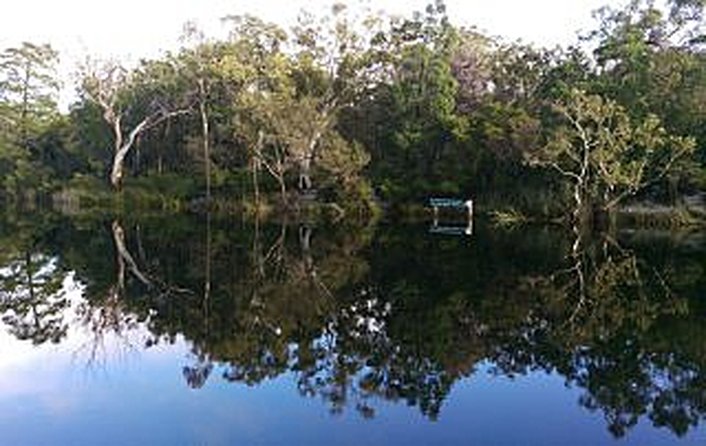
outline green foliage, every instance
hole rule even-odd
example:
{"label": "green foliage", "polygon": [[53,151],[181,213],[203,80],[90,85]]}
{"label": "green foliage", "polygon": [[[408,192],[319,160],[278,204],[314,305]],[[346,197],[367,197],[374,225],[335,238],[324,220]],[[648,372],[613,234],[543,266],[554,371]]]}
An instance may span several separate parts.
{"label": "green foliage", "polygon": [[574,90],[566,101],[555,106],[556,111],[564,122],[554,130],[546,146],[528,155],[529,164],[544,166],[558,173],[571,185],[574,195],[576,212],[582,211],[584,206],[597,206],[609,211],[628,198],[634,196],[650,185],[658,182],[669,175],[673,175],[688,164],[695,147],[694,139],[669,135],[656,116],[650,115],[638,123],[631,119],[625,109],[613,101]]}
{"label": "green foliage", "polygon": [[[364,134],[356,137],[365,142],[371,152],[371,175],[376,182],[380,182],[385,199],[397,201],[416,200],[441,189],[433,185],[446,181],[449,174],[453,176],[456,172],[444,172],[449,168],[460,167],[457,163],[462,147],[460,143],[466,136],[468,121],[457,112],[458,82],[454,76],[451,64],[451,56],[456,43],[456,34],[449,24],[442,3],[427,8],[426,14],[418,14],[411,20],[405,21],[393,28],[387,38],[393,47],[384,60],[393,74],[387,83],[379,84],[373,91],[374,102],[362,103],[359,111],[354,111],[350,119],[373,120],[361,127],[377,129],[376,141],[367,142]],[[365,116],[355,117],[355,112]]]}
{"label": "green foliage", "polygon": [[48,177],[39,140],[44,132],[51,131],[52,123],[57,116],[56,99],[59,87],[55,71],[59,55],[48,45],[36,45],[24,42],[20,47],[6,49],[0,53],[0,185],[9,197],[19,198],[45,188]]}
{"label": "green foliage", "polygon": [[[696,1],[673,1],[671,13],[667,14],[650,2],[635,0],[622,10],[604,9],[600,12],[601,27],[590,36],[597,47],[594,54],[601,73],[592,91],[614,99],[623,106],[632,117],[643,119],[650,113],[659,117],[668,131],[675,134],[693,136],[697,141],[697,154],[702,170],[706,167],[706,111],[703,106],[706,100],[706,59],[697,37],[703,33],[701,21],[703,3]],[[697,169],[687,174],[682,182],[698,182],[699,173]]]}
{"label": "green foliage", "polygon": [[[576,46],[549,50],[518,42],[511,43],[451,24],[442,0],[406,18],[388,18],[359,6],[336,4],[324,15],[303,13],[294,27],[285,29],[252,16],[230,16],[224,21],[231,29],[227,39],[210,39],[192,24],[186,25],[179,50],[127,69],[114,62],[88,62],[82,69],[80,97],[67,116],[59,118],[54,107],[56,53],[48,47],[29,44],[3,51],[0,66],[0,171],[6,197],[48,190],[77,174],[105,178],[120,184],[123,178],[189,178],[201,186],[202,194],[220,200],[264,200],[288,210],[313,197],[342,206],[381,199],[394,207],[424,203],[429,195],[476,197],[486,210],[514,208],[525,214],[554,220],[575,192],[567,189],[561,172],[528,168],[525,159],[570,172],[578,130],[567,124],[567,113],[588,127],[590,143],[601,147],[591,152],[588,183],[580,187],[582,198],[613,208],[634,195],[674,203],[686,194],[698,195],[706,183],[706,63],[703,48],[702,0],[672,0],[666,10],[647,0],[633,0],[624,7],[598,10],[596,28]],[[587,92],[583,100],[577,99],[576,90]]]}

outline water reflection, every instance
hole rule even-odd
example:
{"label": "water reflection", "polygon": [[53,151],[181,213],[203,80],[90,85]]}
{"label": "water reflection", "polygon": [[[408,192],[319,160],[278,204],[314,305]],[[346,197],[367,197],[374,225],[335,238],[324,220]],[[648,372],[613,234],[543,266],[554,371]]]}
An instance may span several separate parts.
{"label": "water reflection", "polygon": [[[61,342],[72,324],[89,332],[88,360],[97,362],[107,339],[140,339],[130,346],[148,349],[185,339],[192,353],[180,370],[186,385],[197,390],[213,379],[253,385],[290,373],[300,395],[319,398],[335,413],[354,408],[365,418],[374,417],[380,400],[399,401],[416,407],[431,421],[444,416],[444,405],[454,385],[489,364],[493,374],[508,378],[543,371],[562,376],[568,386],[581,389],[580,406],[602,414],[612,436],[623,437],[642,419],[682,437],[706,416],[706,336],[704,295],[706,249],[702,234],[667,236],[663,234],[628,233],[583,237],[555,228],[531,228],[502,232],[479,224],[473,238],[429,236],[425,227],[331,228],[298,223],[250,224],[212,216],[78,219],[54,216],[4,219],[0,235],[0,307],[6,332],[36,345]],[[66,294],[71,282],[82,293],[75,303]]]}

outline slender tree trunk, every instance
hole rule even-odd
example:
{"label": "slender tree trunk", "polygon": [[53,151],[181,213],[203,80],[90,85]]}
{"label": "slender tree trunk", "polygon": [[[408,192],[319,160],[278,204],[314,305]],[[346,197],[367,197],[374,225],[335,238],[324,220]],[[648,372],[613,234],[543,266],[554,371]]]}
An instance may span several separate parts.
{"label": "slender tree trunk", "polygon": [[206,220],[206,251],[205,278],[204,287],[203,306],[205,330],[208,334],[208,328],[210,308],[211,284],[211,215],[210,211],[207,211]]}
{"label": "slender tree trunk", "polygon": [[300,163],[299,182],[299,187],[300,191],[306,191],[312,189],[311,170],[311,157],[307,154]]}
{"label": "slender tree trunk", "polygon": [[253,157],[252,162],[251,171],[252,169],[252,176],[253,190],[254,200],[256,207],[259,207],[260,200],[259,181],[258,172],[259,174],[259,162],[257,157]]}
{"label": "slender tree trunk", "polygon": [[31,68],[28,62],[25,68],[25,73],[22,86],[22,104],[20,120],[20,132],[21,144],[23,147],[27,144],[28,134],[28,127],[29,103],[29,93],[31,78]]}
{"label": "slender tree trunk", "polygon": [[299,226],[299,239],[300,247],[303,259],[306,272],[311,275],[315,274],[314,263],[313,258],[311,254],[311,242],[312,230],[310,226],[306,225]]}
{"label": "slender tree trunk", "polygon": [[106,119],[113,124],[113,131],[115,139],[115,153],[111,170],[110,181],[115,190],[121,190],[124,174],[124,162],[129,152],[135,144],[137,138],[146,130],[171,117],[188,113],[188,109],[166,113],[161,110],[145,118],[138,124],[133,129],[129,134],[127,140],[123,139],[121,120],[119,116],[115,116],[111,110],[106,111]]}
{"label": "slender tree trunk", "polygon": [[[160,149],[158,154],[157,163],[157,171],[160,176],[163,172],[164,166],[163,167],[164,161],[164,152],[165,148],[164,145],[160,144]],[[170,147],[171,123],[170,118],[166,123],[166,124],[162,141],[164,144],[166,141],[166,147]]]}
{"label": "slender tree trunk", "polygon": [[254,152],[252,162],[252,175],[253,187],[254,199],[256,207],[259,208],[260,199],[259,182],[259,171],[261,166],[262,160],[262,146],[264,138],[264,134],[261,129],[258,133],[258,139],[256,143],[254,148]]}
{"label": "slender tree trunk", "polygon": [[256,213],[254,223],[254,234],[252,250],[253,256],[253,263],[255,272],[256,284],[253,290],[253,302],[257,302],[258,298],[258,292],[260,280],[266,276],[265,270],[264,259],[262,252],[260,237],[260,215]]}
{"label": "slender tree trunk", "polygon": [[206,91],[204,79],[202,77],[199,81],[199,91],[200,93],[199,106],[202,128],[202,133],[203,153],[205,165],[206,193],[206,197],[210,202],[211,194],[211,171],[210,148],[209,140],[210,138],[209,124],[206,103]]}
{"label": "slender tree trunk", "polygon": [[582,190],[583,188],[581,183],[577,182],[574,187],[574,199],[575,203],[574,218],[576,221],[580,221],[582,212],[583,212],[584,203]]}
{"label": "slender tree trunk", "polygon": [[284,205],[287,201],[287,195],[286,186],[284,178],[284,174],[281,174],[278,178],[279,185],[280,189],[280,193],[282,202]]}

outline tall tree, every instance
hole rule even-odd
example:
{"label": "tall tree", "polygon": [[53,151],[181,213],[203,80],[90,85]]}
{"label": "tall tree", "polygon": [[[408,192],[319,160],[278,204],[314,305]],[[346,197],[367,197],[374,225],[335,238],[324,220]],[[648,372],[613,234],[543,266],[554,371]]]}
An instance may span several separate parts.
{"label": "tall tree", "polygon": [[211,183],[212,179],[211,168],[212,163],[211,156],[211,126],[209,113],[212,80],[215,76],[213,64],[218,61],[214,53],[215,47],[207,42],[204,34],[192,23],[188,23],[184,29],[184,34],[182,38],[191,48],[184,50],[180,56],[179,60],[185,64],[185,73],[195,85],[199,113],[202,153],[204,164],[204,174],[206,186],[206,195],[208,201],[211,197]]}
{"label": "tall tree", "polygon": [[293,30],[293,38],[297,46],[296,67],[293,73],[296,89],[296,95],[301,113],[297,120],[301,124],[296,131],[296,137],[289,142],[289,152],[299,170],[298,186],[302,191],[313,188],[312,169],[322,151],[343,147],[339,145],[327,145],[326,141],[341,140],[336,127],[341,110],[351,106],[369,88],[374,76],[375,37],[381,24],[366,15],[356,16],[342,3],[336,3],[332,6],[331,15],[319,18],[306,14],[302,15],[297,25]]}
{"label": "tall tree", "polygon": [[21,184],[37,182],[39,167],[32,161],[37,141],[43,131],[47,129],[58,113],[56,102],[59,88],[56,66],[58,62],[58,53],[48,45],[37,45],[25,42],[19,47],[5,49],[0,55],[0,160],[4,186],[12,193],[18,193]]}
{"label": "tall tree", "polygon": [[376,143],[372,158],[374,174],[380,179],[382,192],[389,198],[416,199],[429,193],[452,192],[461,193],[458,184],[448,180],[456,174],[442,173],[446,168],[453,170],[458,167],[461,155],[454,149],[466,134],[467,120],[457,112],[458,82],[454,75],[452,60],[458,41],[458,35],[449,22],[444,4],[438,1],[428,6],[425,13],[416,13],[412,19],[393,23],[390,31],[380,38],[389,49],[382,61],[389,66],[389,76],[374,92],[377,103],[375,107],[381,107],[378,117],[382,122],[375,123],[381,128],[380,136],[384,143]]}

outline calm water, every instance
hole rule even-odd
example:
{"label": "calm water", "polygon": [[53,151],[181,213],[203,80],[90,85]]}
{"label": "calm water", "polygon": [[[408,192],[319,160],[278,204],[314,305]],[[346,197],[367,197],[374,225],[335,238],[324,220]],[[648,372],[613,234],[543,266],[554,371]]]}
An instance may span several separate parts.
{"label": "calm water", "polygon": [[0,216],[0,445],[74,444],[243,444],[313,444],[614,445],[706,444],[706,233],[625,231],[581,240],[559,227],[500,230],[478,223],[469,236],[432,233],[427,226],[329,227],[298,224],[246,224],[237,219],[200,216],[178,216],[78,218],[50,215]]}

